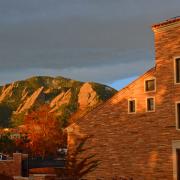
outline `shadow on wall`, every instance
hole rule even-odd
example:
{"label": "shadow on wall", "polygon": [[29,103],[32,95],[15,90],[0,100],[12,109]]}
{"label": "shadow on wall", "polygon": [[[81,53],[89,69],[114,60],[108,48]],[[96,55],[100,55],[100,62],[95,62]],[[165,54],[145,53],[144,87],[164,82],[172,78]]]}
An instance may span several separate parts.
{"label": "shadow on wall", "polygon": [[13,178],[2,174],[0,174],[0,180],[13,180]]}
{"label": "shadow on wall", "polygon": [[[95,137],[89,144],[97,155],[98,159],[102,160],[102,164],[96,168],[100,171],[108,166],[108,170],[114,174],[118,174],[118,165],[113,168],[106,163],[107,159],[115,164],[122,166],[122,173],[119,175],[132,175],[131,171],[135,166],[136,163],[146,165],[142,166],[138,165],[137,169],[138,173],[148,171],[149,175],[151,175],[157,170],[161,157],[161,153],[164,149],[158,147],[159,139],[156,137],[164,137],[163,133],[169,132],[169,130],[166,126],[174,124],[174,122],[166,121],[163,117],[165,113],[169,112],[171,116],[175,112],[172,112],[173,103],[174,83],[172,79],[173,74],[165,73],[161,82],[157,82],[156,92],[144,93],[144,80],[149,77],[153,76],[159,78],[161,74],[154,73],[147,76],[148,77],[143,76],[138,79],[135,83],[125,88],[114,96],[109,100],[85,115],[83,120],[79,120],[73,127],[78,130],[76,136],[81,136],[81,132],[85,132],[89,135],[95,135]],[[152,113],[146,113],[146,98],[154,95],[157,109]],[[138,103],[137,109],[137,113],[129,115],[127,112],[128,106],[128,101],[129,97],[136,98]],[[124,166],[120,159],[125,159],[125,155],[129,154],[133,155],[137,152],[145,158],[136,157],[136,161],[133,165],[133,158],[127,158]],[[167,140],[169,144],[168,148],[169,148],[172,136],[167,139],[162,139],[162,144],[167,144]],[[158,69],[163,69],[164,64],[158,64]],[[127,151],[123,154],[118,151],[123,149]],[[161,108],[164,103],[166,108],[166,109]],[[149,140],[151,144],[143,143]],[[131,144],[135,149],[126,145]],[[121,178],[119,176],[114,178],[114,180]],[[106,155],[111,154],[110,157]],[[129,167],[127,170],[127,163]],[[153,134],[153,137],[149,136]]]}

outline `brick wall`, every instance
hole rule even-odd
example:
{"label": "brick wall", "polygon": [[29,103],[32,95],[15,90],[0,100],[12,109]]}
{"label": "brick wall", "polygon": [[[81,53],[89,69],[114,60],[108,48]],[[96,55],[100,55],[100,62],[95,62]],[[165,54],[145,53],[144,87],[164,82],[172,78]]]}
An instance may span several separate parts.
{"label": "brick wall", "polygon": [[16,176],[15,175],[14,180],[56,180],[56,175],[52,174],[36,174],[32,175],[30,177],[26,177]]}
{"label": "brick wall", "polygon": [[46,174],[42,175],[44,174],[38,174],[40,175],[36,174],[38,175],[33,175],[33,180],[56,180],[56,175]]}
{"label": "brick wall", "polygon": [[[156,64],[154,69],[152,69],[143,75],[131,84],[119,92],[112,98],[102,105],[98,107],[78,121],[69,128],[69,139],[71,146],[82,134],[95,135],[93,139],[89,140],[88,145],[92,147],[91,153],[96,153],[97,158],[101,161],[101,163],[94,172],[90,173],[87,177],[89,179],[94,179],[98,178],[111,179],[112,176],[121,177],[119,176],[131,177],[135,180],[173,180],[172,144],[172,140],[180,140],[180,131],[176,131],[175,108],[175,101],[180,101],[180,85],[174,85],[174,71],[173,60],[175,56],[180,56],[180,22],[178,25],[166,28],[159,31],[155,31],[155,50]],[[152,92],[150,93],[144,92],[144,80],[150,78],[155,76],[157,85],[156,88],[156,92]],[[146,112],[146,97],[155,97],[156,107],[155,112]],[[136,98],[137,102],[137,112],[134,114],[128,114],[128,99],[132,98]]]}
{"label": "brick wall", "polygon": [[13,177],[14,176],[20,176],[21,174],[21,166],[22,158],[23,158],[21,153],[14,153],[13,155],[13,159],[11,160],[0,160],[0,174],[2,174]]}
{"label": "brick wall", "polygon": [[56,175],[54,174],[34,174],[29,176],[31,177],[22,177],[22,160],[27,158],[27,155],[25,154],[18,153],[14,153],[13,155],[13,159],[11,160],[1,160],[0,163],[0,174],[1,174],[5,175],[9,177],[13,177],[14,179],[15,180],[56,180]]}
{"label": "brick wall", "polygon": [[27,177],[15,176],[14,175],[14,180],[34,180],[31,178]]}

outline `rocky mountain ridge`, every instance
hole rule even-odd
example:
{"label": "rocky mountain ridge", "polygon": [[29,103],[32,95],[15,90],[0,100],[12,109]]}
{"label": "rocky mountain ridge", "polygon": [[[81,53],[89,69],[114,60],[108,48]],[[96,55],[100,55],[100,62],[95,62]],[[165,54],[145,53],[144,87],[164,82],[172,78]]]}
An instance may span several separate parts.
{"label": "rocky mountain ridge", "polygon": [[37,76],[25,80],[19,81],[14,82],[0,87],[0,127],[17,126],[22,123],[24,115],[37,108],[44,104],[49,104],[51,111],[55,113],[60,120],[63,121],[65,127],[69,123],[71,119],[75,120],[80,117],[88,111],[109,98],[116,93],[116,90],[108,86],[92,82],[82,82],[69,79],[62,77]]}

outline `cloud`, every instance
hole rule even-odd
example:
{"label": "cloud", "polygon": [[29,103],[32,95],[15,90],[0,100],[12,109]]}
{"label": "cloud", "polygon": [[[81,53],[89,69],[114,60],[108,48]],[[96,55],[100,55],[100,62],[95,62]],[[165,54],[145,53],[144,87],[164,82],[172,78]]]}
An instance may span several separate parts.
{"label": "cloud", "polygon": [[[124,1],[120,0],[67,0],[33,0],[29,1],[19,0],[0,0],[0,58],[0,82],[8,82],[10,78],[15,79],[19,78],[23,79],[28,75],[37,75],[36,71],[40,70],[39,74],[63,75],[81,80],[89,80],[108,83],[120,79],[140,74],[153,65],[154,61],[153,38],[153,34],[150,27],[152,23],[159,21],[178,15],[180,2],[177,0],[168,1],[170,0],[139,0],[135,1],[129,0]],[[8,76],[9,70],[14,74]]]}
{"label": "cloud", "polygon": [[[138,50],[133,52],[119,53],[117,49],[101,49],[101,51],[95,51],[95,49],[89,49],[87,50],[83,50],[79,58],[79,53],[75,56],[72,57],[66,52],[68,56],[76,61],[83,62],[83,59],[80,59],[80,57],[86,56],[86,61],[83,63],[79,63],[79,65],[73,64],[71,59],[71,65],[68,66],[68,60],[66,65],[63,60],[63,68],[59,64],[51,66],[50,62],[48,67],[47,65],[47,61],[45,67],[41,64],[32,67],[30,63],[28,68],[21,68],[16,75],[18,78],[24,74],[25,78],[31,75],[48,75],[55,76],[62,75],[71,78],[77,79],[84,81],[91,81],[95,78],[97,82],[109,83],[119,79],[141,74],[139,72],[143,72],[154,65],[152,59],[148,59],[149,54],[144,53],[144,50]],[[2,69],[1,72],[5,74],[2,76],[9,74],[11,78],[18,68],[13,69],[13,67],[11,72]],[[89,57],[90,61],[87,61],[87,57],[92,50],[92,54]],[[133,56],[135,60],[131,61],[131,56]],[[103,54],[105,56],[102,58]],[[97,61],[97,56],[99,61]]]}

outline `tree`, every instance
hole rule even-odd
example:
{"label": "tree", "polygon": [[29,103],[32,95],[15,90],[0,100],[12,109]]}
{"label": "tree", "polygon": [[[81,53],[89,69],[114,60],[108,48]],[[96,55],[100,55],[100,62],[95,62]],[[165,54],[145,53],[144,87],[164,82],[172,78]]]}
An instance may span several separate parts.
{"label": "tree", "polygon": [[8,105],[4,103],[0,103],[0,115],[1,113],[0,120],[0,126],[3,127],[9,127],[10,123],[10,118],[12,114],[12,110]]}
{"label": "tree", "polygon": [[90,150],[93,148],[86,148],[85,145],[88,140],[88,139],[92,138],[87,136],[87,137],[82,138],[73,151],[74,152],[68,153],[68,155],[66,161],[66,168],[62,170],[60,169],[58,169],[56,170],[57,174],[59,177],[71,180],[78,180],[82,178],[89,173],[95,170],[99,163],[99,160],[96,159],[96,154],[88,153],[88,150]]}
{"label": "tree", "polygon": [[14,140],[12,139],[11,138],[10,133],[8,132],[4,132],[6,133],[2,133],[0,137],[0,152],[1,152],[9,154],[13,154],[11,153],[15,152],[16,148],[16,144]]}
{"label": "tree", "polygon": [[44,157],[57,154],[57,150],[62,147],[63,143],[63,131],[59,122],[54,114],[50,112],[50,108],[48,105],[44,105],[37,110],[32,112],[29,114],[25,116],[24,123],[25,127],[24,129],[24,133],[26,133],[29,141],[28,143],[28,147],[31,151],[31,155],[34,156],[39,156]]}
{"label": "tree", "polygon": [[0,151],[1,153],[5,153],[11,155],[15,152],[26,152],[24,153],[28,152],[27,149],[28,151],[26,144],[27,146],[28,141],[27,136],[23,134],[22,134],[16,130],[16,132],[12,131],[15,129],[6,129],[8,130],[4,130],[2,131],[1,129],[0,138]]}

